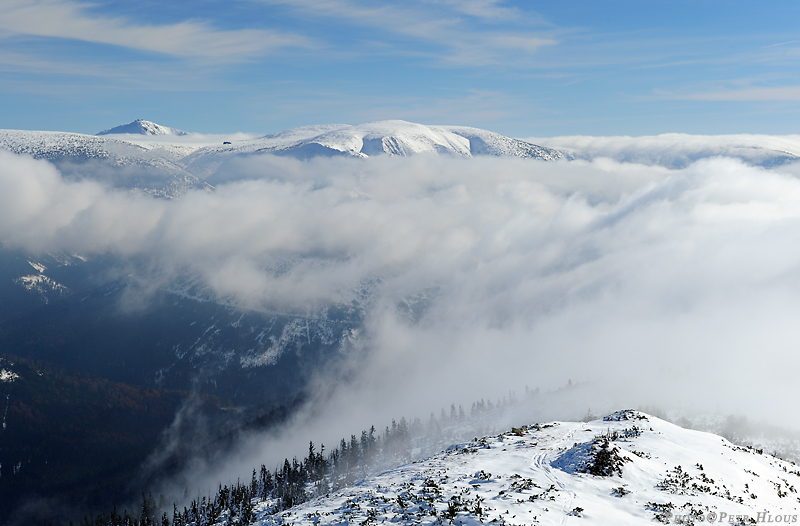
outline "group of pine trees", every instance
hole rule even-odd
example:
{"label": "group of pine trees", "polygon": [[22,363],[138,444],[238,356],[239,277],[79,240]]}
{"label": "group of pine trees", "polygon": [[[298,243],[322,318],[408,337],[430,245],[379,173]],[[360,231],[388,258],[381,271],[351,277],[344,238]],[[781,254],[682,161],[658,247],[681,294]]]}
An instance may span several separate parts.
{"label": "group of pine trees", "polygon": [[375,468],[393,466],[410,460],[412,448],[418,449],[426,439],[431,447],[439,446],[443,441],[456,436],[446,432],[469,420],[477,420],[493,413],[498,414],[517,401],[512,394],[496,404],[482,401],[472,404],[469,419],[461,406],[451,405],[449,413],[443,409],[438,420],[432,412],[426,428],[417,417],[410,425],[404,417],[386,427],[382,435],[376,433],[374,426],[361,432],[360,437],[352,434],[349,440],[342,439],[337,447],[326,454],[324,444],[317,450],[313,442],[309,442],[308,455],[303,459],[285,459],[282,465],[270,471],[263,463],[259,469],[254,469],[249,484],[239,481],[230,485],[219,485],[216,495],[194,499],[181,510],[174,504],[169,515],[164,508],[164,498],[159,506],[151,495],[144,495],[136,513],[125,511],[121,514],[115,509],[110,513],[84,518],[80,526],[204,526],[214,524],[225,518],[227,525],[249,525],[255,521],[254,503],[268,503],[260,514],[277,513],[314,498],[348,486],[363,478]]}

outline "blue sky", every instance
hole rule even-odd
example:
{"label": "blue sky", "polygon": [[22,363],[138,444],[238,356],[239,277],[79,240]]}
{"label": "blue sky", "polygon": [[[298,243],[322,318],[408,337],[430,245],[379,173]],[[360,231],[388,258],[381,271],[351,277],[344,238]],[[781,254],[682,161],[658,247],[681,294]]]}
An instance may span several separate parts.
{"label": "blue sky", "polygon": [[139,118],[201,133],[272,132],[306,124],[363,122],[395,118],[430,124],[471,125],[518,137],[566,135],[637,135],[677,132],[712,134],[735,133],[797,134],[800,107],[800,1],[696,0],[692,1],[566,0],[555,2],[480,0],[225,0],[174,1],[168,4],[151,0],[0,0],[0,128],[59,130],[92,133]]}

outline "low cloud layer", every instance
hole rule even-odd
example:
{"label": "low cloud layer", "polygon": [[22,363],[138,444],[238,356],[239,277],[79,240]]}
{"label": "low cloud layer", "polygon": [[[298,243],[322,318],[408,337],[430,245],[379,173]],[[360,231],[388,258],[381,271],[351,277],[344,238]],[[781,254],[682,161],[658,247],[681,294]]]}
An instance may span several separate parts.
{"label": "low cloud layer", "polygon": [[[353,352],[359,361],[344,386],[335,378],[321,378],[318,383],[325,404],[315,406],[315,424],[299,415],[295,425],[310,439],[330,441],[398,415],[423,417],[439,407],[536,387],[553,390],[571,381],[593,386],[581,409],[644,405],[737,413],[789,424],[798,421],[796,375],[800,360],[795,348],[796,321],[800,315],[800,183],[792,165],[767,170],[727,158],[705,159],[678,170],[608,160],[549,163],[514,159],[457,159],[437,157],[297,160],[265,156],[245,159],[230,167],[230,181],[212,192],[193,191],[171,202],[109,189],[93,182],[67,182],[50,164],[0,152],[0,240],[31,251],[63,250],[87,254],[108,253],[147,260],[162,280],[177,272],[195,274],[218,296],[252,309],[303,309],[328,302],[348,302],[367,285],[373,293],[369,317]],[[277,448],[274,455],[293,454]]]}
{"label": "low cloud layer", "polygon": [[777,136],[746,134],[706,136],[671,133],[659,135],[634,137],[626,136],[598,137],[594,136],[571,136],[525,139],[531,142],[572,152],[575,156],[585,159],[610,158],[620,162],[665,166],[671,168],[684,168],[696,161],[713,157],[729,157],[739,159],[750,165],[771,167],[795,163],[800,159],[800,136],[796,135]]}

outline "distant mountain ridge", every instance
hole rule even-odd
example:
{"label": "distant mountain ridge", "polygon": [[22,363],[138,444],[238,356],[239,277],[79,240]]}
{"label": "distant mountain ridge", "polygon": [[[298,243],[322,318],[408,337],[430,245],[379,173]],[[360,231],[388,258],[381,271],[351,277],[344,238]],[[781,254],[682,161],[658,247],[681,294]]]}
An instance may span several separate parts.
{"label": "distant mountain ridge", "polygon": [[[475,155],[507,156],[553,160],[563,159],[564,155],[557,150],[542,147],[481,129],[457,126],[430,126],[398,120],[390,120],[362,124],[354,126],[345,125],[324,131],[316,127],[291,130],[265,136],[258,140],[260,151],[289,152],[305,149],[318,150],[323,155],[343,154],[358,157],[366,157],[385,154],[395,156],[405,156],[423,153],[452,154],[464,157],[471,157]],[[293,144],[280,144],[289,137],[299,139]],[[306,137],[300,136],[303,131],[312,132]]]}
{"label": "distant mountain ridge", "polygon": [[20,155],[27,155],[53,163],[65,177],[80,179],[94,179],[119,189],[141,191],[158,197],[173,198],[182,195],[191,189],[208,188],[208,185],[187,171],[181,163],[184,154],[169,146],[139,144],[111,137],[62,132],[16,130],[0,130],[0,149]]}
{"label": "distant mountain ridge", "polygon": [[217,144],[209,145],[209,138],[140,119],[101,132],[96,135],[62,132],[16,130],[0,130],[0,149],[52,162],[65,176],[97,179],[117,189],[142,191],[158,197],[176,198],[193,189],[211,189],[217,182],[229,180],[233,171],[227,169],[227,162],[252,156],[273,155],[305,160],[317,157],[341,157],[364,158],[379,156],[441,155],[467,158],[477,156],[512,157],[554,161],[571,157],[558,150],[544,147],[477,128],[453,126],[430,126],[397,120],[382,121],[356,125],[337,124],[300,127],[251,139],[220,135]]}
{"label": "distant mountain ridge", "polygon": [[153,122],[141,119],[138,119],[130,123],[114,127],[97,133],[97,136],[115,134],[136,134],[157,136],[158,135],[169,135],[182,136],[189,135],[187,132],[177,129],[160,125]]}
{"label": "distant mountain ridge", "polygon": [[569,158],[563,152],[476,128],[457,126],[430,126],[399,120],[388,120],[355,125],[330,125],[301,127],[263,136],[255,139],[199,149],[185,158],[187,169],[203,178],[212,174],[230,158],[262,154],[269,154],[306,159],[317,157],[344,157],[365,158],[383,155],[404,157],[416,155],[445,155],[468,158],[478,156],[513,157],[553,161]]}
{"label": "distant mountain ridge", "polygon": [[[339,156],[368,157],[377,155],[406,156],[417,154],[449,154],[464,157],[471,157],[476,155],[503,156],[556,160],[566,158],[562,152],[481,129],[461,126],[431,126],[399,120],[387,120],[356,125],[336,124],[307,126],[265,135],[255,139],[243,141],[223,141],[222,147],[199,148],[195,157],[222,156],[262,153],[271,153],[301,158]],[[129,134],[151,136],[187,136],[192,134],[177,129],[160,125],[150,121],[138,120],[99,132],[97,135]]]}
{"label": "distant mountain ridge", "polygon": [[52,162],[67,175],[78,165],[89,161],[112,167],[102,178],[117,188],[139,190],[162,197],[178,197],[193,188],[206,188],[217,183],[230,180],[231,170],[227,163],[251,156],[272,155],[303,160],[322,157],[353,157],[439,155],[464,158],[479,157],[527,158],[543,161],[586,160],[608,157],[619,162],[662,166],[672,169],[682,169],[695,162],[710,157],[731,157],[752,166],[773,167],[800,162],[800,142],[796,136],[695,136],[683,134],[667,134],[650,137],[565,137],[516,139],[483,129],[461,126],[427,125],[399,120],[385,120],[354,125],[344,124],[310,125],[259,136],[251,134],[204,135],[187,132],[141,119],[90,135],[61,132],[13,130],[0,130],[0,148]]}
{"label": "distant mountain ridge", "polygon": [[591,161],[598,158],[610,158],[619,162],[626,163],[662,166],[671,169],[683,169],[700,160],[715,157],[725,157],[737,159],[749,165],[770,168],[800,162],[800,136],[794,135],[777,136],[740,134],[736,135],[708,136],[677,133],[667,133],[659,135],[631,137],[627,136],[610,136],[606,137],[576,136],[541,138],[532,138],[526,139],[562,151],[576,159]]}

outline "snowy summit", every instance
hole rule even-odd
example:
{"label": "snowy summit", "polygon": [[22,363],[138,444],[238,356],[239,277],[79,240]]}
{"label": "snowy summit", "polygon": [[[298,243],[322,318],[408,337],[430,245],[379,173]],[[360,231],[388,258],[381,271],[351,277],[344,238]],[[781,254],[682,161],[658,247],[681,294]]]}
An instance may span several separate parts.
{"label": "snowy summit", "polygon": [[183,136],[189,134],[184,131],[169,127],[163,126],[147,120],[138,119],[130,123],[114,127],[97,133],[97,135],[124,134],[151,135],[151,136],[162,135],[168,135]]}
{"label": "snowy summit", "polygon": [[356,126],[344,125],[309,126],[267,135],[251,141],[218,150],[239,153],[271,153],[302,158],[343,155],[362,158],[376,155],[407,156],[418,154],[445,154],[467,157],[478,155],[524,157],[546,160],[555,160],[565,158],[561,152],[532,144],[481,129],[459,126],[431,126],[399,120],[389,120],[361,124]]}
{"label": "snowy summit", "polygon": [[775,522],[796,522],[800,511],[797,488],[800,478],[798,466],[753,448],[738,446],[717,435],[682,428],[638,411],[624,410],[590,422],[551,422],[513,428],[507,432],[452,446],[439,454],[343,485],[336,484],[337,475],[349,461],[346,454],[324,470],[311,470],[324,476],[305,480],[300,469],[295,477],[294,506],[284,506],[294,470],[287,462],[271,479],[263,469],[260,481],[254,472],[252,484],[222,489],[216,498],[194,503],[175,517],[175,524],[237,524],[315,526],[389,524],[413,524],[477,526],[483,524],[514,526],[580,524],[586,525],[687,524],[713,523],[742,525]]}

